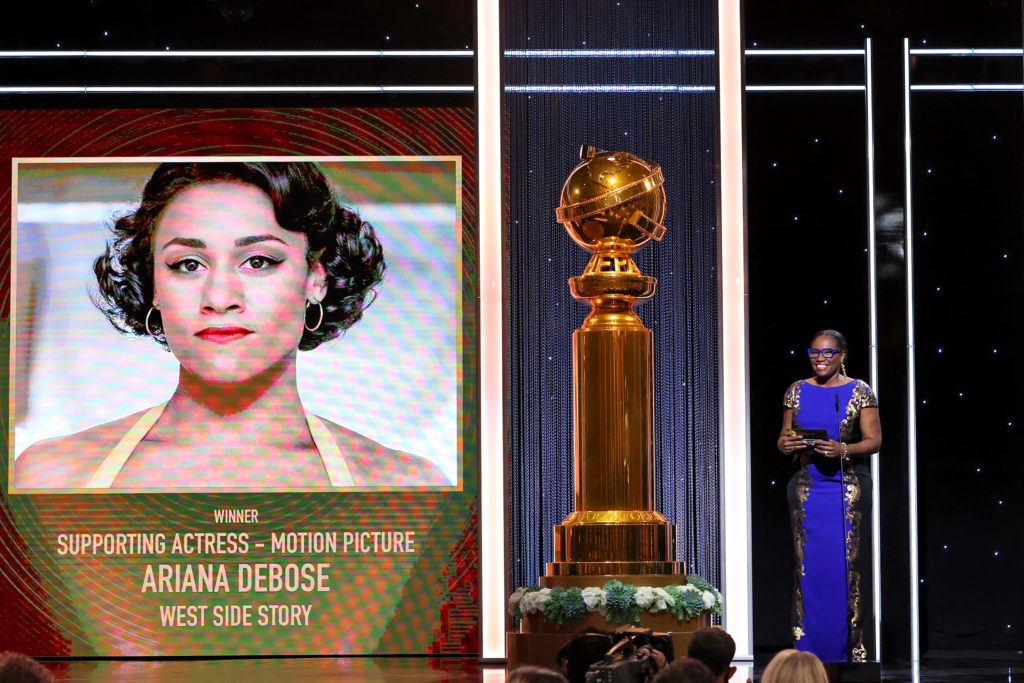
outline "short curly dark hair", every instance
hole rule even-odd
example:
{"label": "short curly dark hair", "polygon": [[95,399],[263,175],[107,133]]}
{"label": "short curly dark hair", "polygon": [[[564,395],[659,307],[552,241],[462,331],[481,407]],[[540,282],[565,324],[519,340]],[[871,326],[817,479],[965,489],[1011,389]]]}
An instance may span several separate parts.
{"label": "short curly dark hair", "polygon": [[[158,217],[178,193],[199,183],[234,182],[255,186],[271,199],[277,222],[285,229],[307,235],[307,259],[311,267],[319,261],[326,274],[327,293],[322,301],[323,319],[316,331],[305,330],[298,348],[307,351],[337,336],[357,322],[375,297],[375,287],[382,281],[385,269],[383,250],[372,225],[339,202],[318,165],[313,162],[174,162],[160,164],[146,184],[140,205],[134,212],[118,217],[112,227],[113,234],[103,254],[93,262],[98,288],[92,299],[116,329],[128,335],[150,336],[146,326],[153,300],[154,258],[152,243]],[[152,315],[148,323],[154,339],[167,349],[159,315]]]}

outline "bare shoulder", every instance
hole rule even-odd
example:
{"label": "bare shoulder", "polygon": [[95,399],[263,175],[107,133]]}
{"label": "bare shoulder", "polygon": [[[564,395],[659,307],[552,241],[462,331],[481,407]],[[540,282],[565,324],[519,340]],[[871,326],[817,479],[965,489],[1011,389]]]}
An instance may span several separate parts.
{"label": "bare shoulder", "polygon": [[451,482],[434,462],[423,457],[388,448],[361,434],[325,419],[321,418],[335,440],[346,461],[356,486],[365,487],[409,486],[450,486]]}
{"label": "bare shoulder", "polygon": [[65,488],[82,488],[121,439],[146,411],[142,411],[71,435],[39,441],[29,447],[15,460],[12,479],[12,488],[20,489]]}

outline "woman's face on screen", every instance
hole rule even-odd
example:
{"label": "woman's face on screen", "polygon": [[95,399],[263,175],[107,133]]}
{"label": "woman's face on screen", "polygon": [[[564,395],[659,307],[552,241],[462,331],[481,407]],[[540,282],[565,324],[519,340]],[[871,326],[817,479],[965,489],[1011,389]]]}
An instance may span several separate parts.
{"label": "woman's face on screen", "polygon": [[307,240],[304,234],[283,229],[277,222],[271,200],[259,189],[243,183],[216,182],[196,185],[180,192],[167,206],[157,220],[154,236],[154,304],[158,307],[169,348],[185,369],[210,382],[240,382],[251,378],[294,354],[303,332],[306,300],[322,300],[323,277],[307,265]]}

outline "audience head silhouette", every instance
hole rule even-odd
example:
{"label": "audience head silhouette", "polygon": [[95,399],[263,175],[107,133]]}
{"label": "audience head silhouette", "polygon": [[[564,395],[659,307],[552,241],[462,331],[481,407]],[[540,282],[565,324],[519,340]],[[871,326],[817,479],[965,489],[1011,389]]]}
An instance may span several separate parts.
{"label": "audience head silhouette", "polygon": [[761,680],[762,683],[828,683],[828,677],[823,664],[813,653],[790,649],[779,651],[766,668]]}
{"label": "audience head silhouette", "polygon": [[735,654],[736,646],[732,637],[722,629],[717,627],[708,627],[697,631],[690,642],[687,655],[702,662],[710,668],[718,683],[724,683],[729,680],[736,671],[736,667],[730,666]]}

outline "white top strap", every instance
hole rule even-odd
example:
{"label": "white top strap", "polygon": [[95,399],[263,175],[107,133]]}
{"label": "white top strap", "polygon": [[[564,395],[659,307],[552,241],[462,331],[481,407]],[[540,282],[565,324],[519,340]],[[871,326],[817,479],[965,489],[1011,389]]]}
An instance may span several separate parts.
{"label": "white top strap", "polygon": [[138,444],[146,435],[161,416],[167,404],[165,402],[151,408],[142,415],[137,422],[133,425],[105,459],[87,483],[85,488],[110,488],[118,475]]}
{"label": "white top strap", "polygon": [[321,419],[312,413],[306,412],[306,419],[311,434],[329,478],[332,487],[351,487],[355,484],[345,459],[335,439],[328,428]]}

